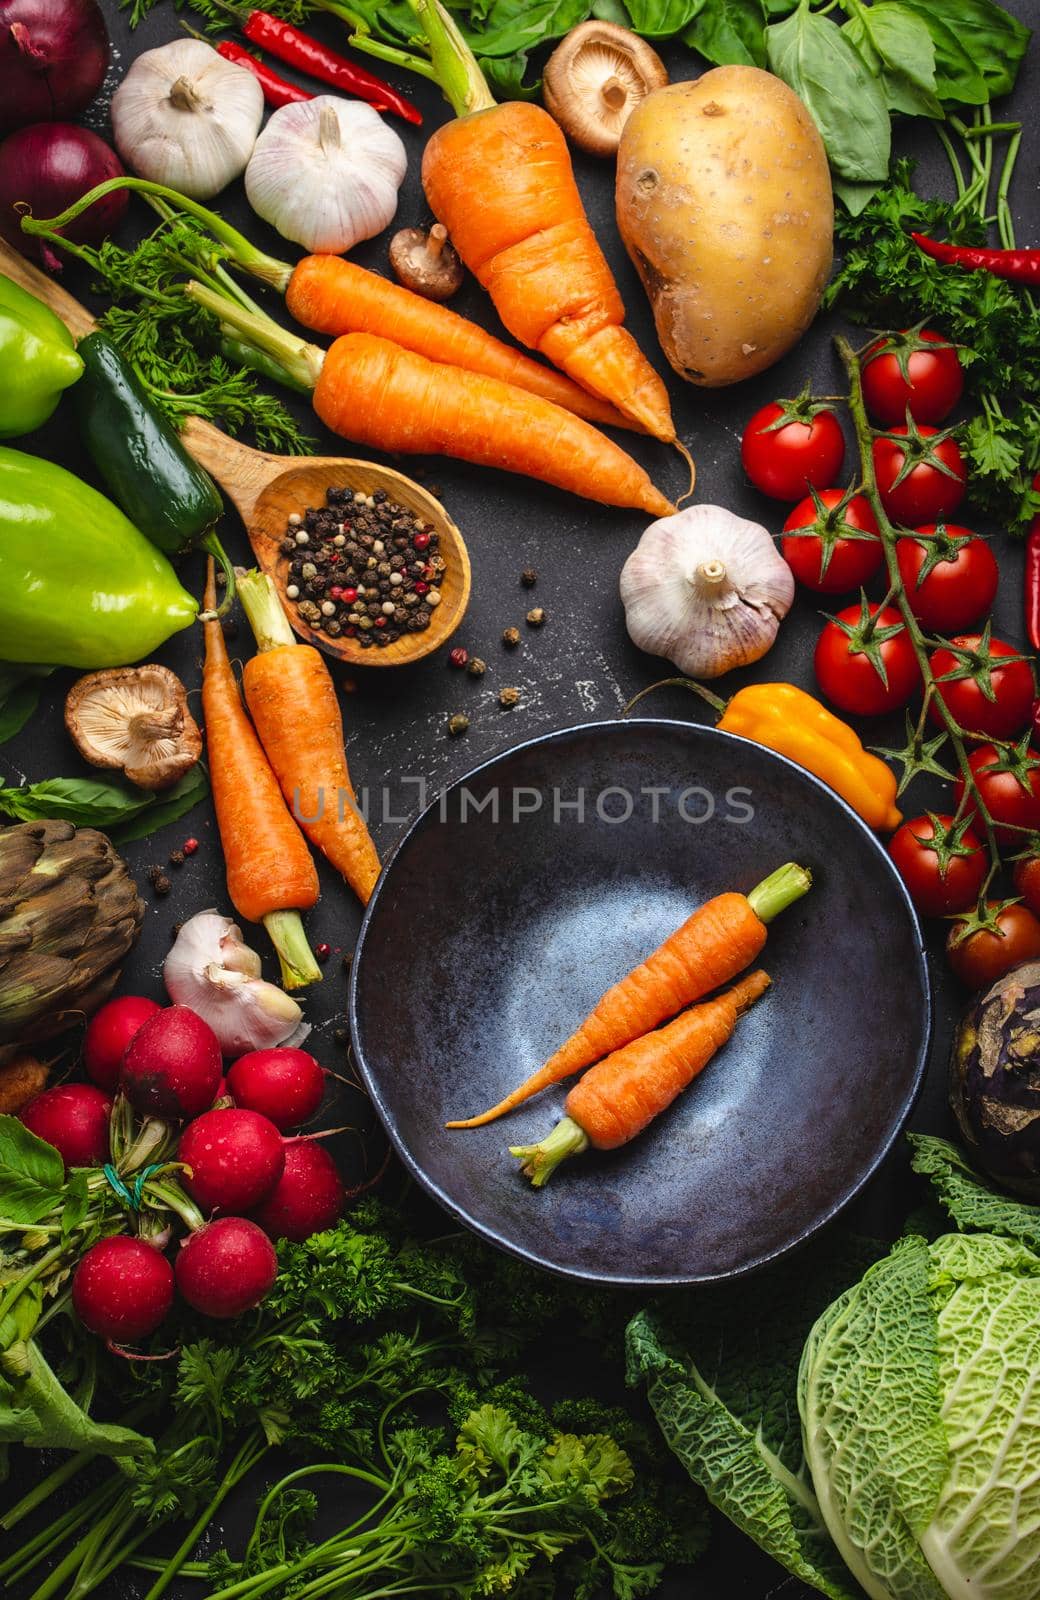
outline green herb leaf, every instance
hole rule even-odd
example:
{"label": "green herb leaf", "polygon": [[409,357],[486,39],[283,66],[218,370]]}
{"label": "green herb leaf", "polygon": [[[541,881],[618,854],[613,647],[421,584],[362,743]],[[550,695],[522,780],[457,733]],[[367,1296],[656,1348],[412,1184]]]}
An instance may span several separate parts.
{"label": "green herb leaf", "polygon": [[59,1382],[36,1343],[32,1340],[26,1347],[27,1373],[12,1381],[0,1375],[0,1441],[19,1442],[34,1447],[76,1451],[85,1450],[109,1456],[138,1455],[154,1452],[154,1442],[129,1428],[96,1423],[79,1407]]}
{"label": "green herb leaf", "polygon": [[706,0],[683,33],[683,41],[715,65],[751,65],[764,68],[766,64],[765,12],[762,0]]}
{"label": "green herb leaf", "polygon": [[900,0],[903,8],[916,14],[928,29],[935,51],[935,91],[941,102],[966,105],[982,105],[989,99],[989,92],[984,78],[953,27],[946,21],[947,7],[932,0]]}
{"label": "green herb leaf", "polygon": [[197,763],[183,778],[170,788],[155,795],[153,804],[128,821],[109,830],[113,842],[120,845],[149,835],[179,819],[206,798],[209,793],[209,784],[206,772],[201,763]]}
{"label": "green herb leaf", "polygon": [[67,820],[78,826],[87,826],[104,829],[117,822],[126,820],[155,803],[155,796],[130,789],[109,781],[80,778],[56,778],[17,788],[0,788],[0,811],[19,820],[36,820],[44,818]]}
{"label": "green herb leaf", "polygon": [[0,1217],[9,1222],[28,1226],[40,1221],[61,1202],[65,1173],[62,1158],[54,1147],[36,1136],[16,1116],[0,1115]]}
{"label": "green herb leaf", "polygon": [[63,1240],[68,1239],[86,1218],[90,1203],[90,1195],[88,1185],[88,1173],[84,1170],[78,1170],[71,1178],[65,1187],[61,1216],[61,1231]]}
{"label": "green herb leaf", "polygon": [[882,0],[877,4],[854,12],[842,31],[874,73],[880,76],[889,110],[905,114],[941,118],[944,112],[936,94],[935,46],[927,26],[913,11],[894,0]]}
{"label": "green herb leaf", "polygon": [[711,0],[624,0],[627,13],[626,25],[642,36],[648,38],[669,38],[680,32],[699,13],[707,9],[715,9]]}
{"label": "green herb leaf", "polygon": [[[993,0],[900,0],[901,4],[920,15],[928,26],[936,43],[941,75],[938,89],[943,98],[958,98],[970,103],[982,103],[962,93],[949,94],[945,80],[948,69],[945,41],[940,39],[940,28],[952,34],[985,86],[985,98],[997,98],[1011,91],[1031,37],[1031,30]],[[964,84],[971,86],[969,77]]]}
{"label": "green herb leaf", "polygon": [[818,126],[832,167],[841,177],[858,182],[878,181],[887,177],[891,142],[890,118],[881,84],[838,26],[829,19],[802,8],[785,21],[766,28],[768,66],[802,98]]}
{"label": "green herb leaf", "polygon": [[913,1151],[912,1162],[914,1171],[927,1178],[937,1199],[959,1230],[996,1235],[1024,1244],[1034,1251],[1040,1251],[1040,1210],[1034,1205],[1018,1201],[996,1189],[972,1167],[962,1151],[946,1141],[935,1137],[911,1133],[907,1136]]}

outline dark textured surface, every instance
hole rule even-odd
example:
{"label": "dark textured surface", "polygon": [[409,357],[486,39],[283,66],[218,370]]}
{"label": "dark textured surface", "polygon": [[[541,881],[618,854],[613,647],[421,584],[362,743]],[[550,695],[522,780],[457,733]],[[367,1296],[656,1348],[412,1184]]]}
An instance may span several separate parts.
{"label": "dark textured surface", "polygon": [[[535,1263],[579,1276],[638,1286],[712,1280],[751,1269],[804,1239],[854,1195],[885,1154],[909,1110],[926,1062],[931,1006],[917,920],[885,851],[861,821],[815,779],[771,752],[716,731],[656,720],[582,727],[531,743],[480,769],[434,804],[403,841],[372,900],[355,957],[351,1015],[358,1060],[378,1109],[410,1171],[456,1216]],[[813,890],[778,918],[758,961],[775,981],[689,1091],[628,1148],[571,1160],[538,1192],[520,1174],[505,1147],[539,1141],[561,1115],[568,1085],[555,1085],[507,1118],[480,1129],[445,1132],[443,1122],[491,1106],[553,1052],[604,992],[683,922],[693,907],[726,888],[748,891],[787,859],[810,867]],[[885,1023],[868,1051],[848,1051],[848,1038],[869,1036],[877,993],[891,995]]]}
{"label": "dark textured surface", "polygon": [[[376,842],[388,852],[422,807],[422,786],[430,793],[516,742],[582,721],[613,716],[633,692],[667,673],[665,664],[638,653],[626,638],[616,577],[644,524],[635,514],[609,512],[519,479],[439,460],[419,464],[462,530],[474,562],[471,610],[455,640],[488,660],[488,674],[478,682],[446,669],[443,654],[411,670],[353,675],[357,691],[344,695],[348,750],[356,781],[371,791]],[[745,483],[737,456],[740,431],[753,410],[770,398],[796,393],[810,376],[818,392],[833,393],[841,384],[829,340],[834,321],[821,319],[785,361],[756,381],[730,390],[698,391],[668,373],[677,428],[698,460],[698,496],[779,529],[785,511]],[[169,899],[149,902],[143,936],[127,968],[126,988],[160,994],[160,969],[174,923],[209,905],[228,908],[212,815],[203,808],[163,834],[128,847],[126,854],[139,878],[190,833],[200,838],[199,852],[174,878]],[[332,1036],[345,1022],[346,993],[338,955],[353,948],[361,915],[332,872],[322,868],[323,899],[309,921],[315,941],[327,940],[336,950],[323,983],[307,1001],[317,1054],[332,1066],[341,1050]],[[691,1590],[702,1600],[809,1600],[810,1594],[732,1530],[721,1525],[708,1556],[697,1568]],[[663,372],[649,308],[615,231],[610,165],[579,156],[574,164],[590,218],[615,271],[633,332]],[[0,751],[0,776],[7,784],[84,771],[62,729],[61,700],[72,674],[62,674],[49,689],[32,727]],[[911,1125],[948,1136],[954,1131],[944,1096],[949,1032],[964,1001],[941,959],[943,929],[932,927],[927,938],[937,1006],[931,1066]],[[1035,43],[1008,111],[1025,119],[1023,149],[1011,198],[1023,243],[1040,243],[1040,130],[1034,113],[1040,77]],[[772,652],[758,667],[725,680],[726,693],[750,680],[790,680],[812,689],[811,657],[822,609],[816,598],[801,592]],[[862,1231],[895,1233],[920,1192],[910,1181],[905,1151],[900,1143],[846,1218]],[[435,90],[396,76],[427,114],[425,131],[395,123],[409,150],[409,169],[397,213],[402,226],[428,220],[418,178],[424,133],[448,115]],[[120,81],[133,54],[179,35],[178,15],[166,0],[132,37],[114,0],[101,0],[115,45],[107,93]],[[1021,548],[996,535],[1002,575],[994,632],[1021,646]],[[44,453],[91,477],[65,405],[48,427],[19,446]],[[950,176],[936,139],[919,123],[898,142],[920,156],[920,188],[949,195]],[[898,1002],[898,991],[867,994],[868,1032],[845,1029],[846,1056],[869,1056]],[[221,198],[221,208],[261,246],[289,259],[297,252],[251,216],[238,183]],[[672,493],[682,487],[683,469],[673,453],[625,434],[626,444]],[[157,657],[198,687],[200,643],[191,633],[172,641]],[[644,708],[666,717],[706,721],[698,703],[680,691],[664,691]],[[499,332],[488,300],[470,278],[452,305]],[[662,50],[674,78],[696,77],[704,63],[680,47]],[[834,981],[853,995],[862,987],[856,950],[850,959],[833,961]],[[237,560],[248,554],[238,520],[230,513],[221,531]],[[902,730],[883,721],[861,729],[870,743],[894,743]],[[354,252],[364,264],[386,269],[385,237]],[[943,788],[922,783],[912,796],[915,811],[941,804]],[[1035,26],[1040,24],[1040,0],[1006,0],[1007,7]],[[464,709],[472,720],[468,734],[454,741],[446,736],[447,717]],[[533,603],[544,605],[548,621],[539,634],[524,629],[523,613]],[[105,1600],[145,1593],[147,1582],[104,1585]],[[574,1389],[617,1376],[575,1364]],[[496,693],[505,684],[522,689],[516,710],[499,710]],[[524,633],[519,653],[508,654],[498,641],[510,623]],[[321,452],[350,454],[312,419]],[[343,46],[343,30],[330,18],[312,31]],[[533,594],[520,588],[519,571],[532,564],[541,574]],[[144,208],[134,203],[121,238],[145,226]],[[359,1120],[357,1098],[335,1108],[335,1122]],[[201,564],[189,561],[183,569],[189,586],[201,591]],[[509,927],[493,930],[504,966],[509,960]],[[232,1503],[224,1520],[233,1542],[244,1526]],[[86,276],[70,267],[67,285],[85,296]],[[105,97],[85,119],[105,131]],[[27,1458],[14,1466],[18,1487],[33,1468]],[[668,1588],[667,1600],[692,1592],[685,1582]],[[176,1600],[199,1594],[197,1584],[173,1590]],[[231,652],[249,653],[245,627]],[[528,975],[532,1007],[541,975]],[[517,880],[524,881],[527,862],[516,856]],[[773,1127],[758,1127],[758,1138],[774,1138]],[[415,929],[416,947],[429,932]]]}

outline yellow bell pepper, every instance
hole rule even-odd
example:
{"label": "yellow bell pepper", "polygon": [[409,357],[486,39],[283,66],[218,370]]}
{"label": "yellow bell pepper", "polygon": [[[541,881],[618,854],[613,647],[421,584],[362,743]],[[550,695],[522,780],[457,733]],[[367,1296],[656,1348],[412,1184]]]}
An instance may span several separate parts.
{"label": "yellow bell pepper", "polygon": [[814,774],[838,793],[873,828],[887,832],[896,829],[903,818],[896,806],[896,777],[884,761],[866,751],[854,731],[809,694],[789,683],[766,683],[744,687],[730,699],[717,726],[778,752]]}

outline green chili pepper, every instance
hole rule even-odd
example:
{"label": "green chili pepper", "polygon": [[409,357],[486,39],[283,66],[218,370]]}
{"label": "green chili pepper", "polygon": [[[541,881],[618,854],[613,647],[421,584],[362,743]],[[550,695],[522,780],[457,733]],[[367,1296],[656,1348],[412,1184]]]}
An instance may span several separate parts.
{"label": "green chili pepper", "polygon": [[197,547],[214,555],[228,578],[221,614],[229,608],[235,593],[234,568],[213,528],[223,511],[223,503],[214,480],[187,452],[173,426],[154,408],[135,374],[111,340],[98,331],[81,338],[77,348],[86,369],[75,395],[81,434],[110,494],[139,530],[171,559]]}
{"label": "green chili pepper", "polygon": [[20,436],[44,424],[56,408],[61,392],[79,378],[84,368],[70,333],[61,320],[47,307],[8,277],[0,276],[0,439]]}
{"label": "green chili pepper", "polygon": [[176,631],[191,625],[197,614],[197,602],[181,587],[169,562],[109,500],[62,468],[47,460],[0,446],[0,653],[6,661],[94,668],[122,665],[143,659]]}

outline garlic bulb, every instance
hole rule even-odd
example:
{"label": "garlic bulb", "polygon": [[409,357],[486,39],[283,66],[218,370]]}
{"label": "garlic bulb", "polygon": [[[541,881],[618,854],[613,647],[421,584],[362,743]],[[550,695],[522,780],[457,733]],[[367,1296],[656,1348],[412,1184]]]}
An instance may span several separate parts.
{"label": "garlic bulb", "polygon": [[649,525],[621,571],[620,589],[629,635],[639,648],[671,660],[684,675],[713,678],[759,659],[771,648],[780,622],[791,607],[795,586],[791,569],[779,554],[767,530],[720,507],[696,505]]}
{"label": "garlic bulb", "polygon": [[241,931],[231,919],[210,910],[200,912],[184,923],[164,963],[164,982],[171,1000],[196,1012],[214,1030],[224,1056],[237,1056],[248,1051],[299,1042],[311,1029],[303,1023],[301,1007],[278,987],[260,978],[261,958],[242,941]]}
{"label": "garlic bulb", "polygon": [[139,55],[112,99],[111,116],[116,146],[127,167],[141,176],[203,201],[214,196],[245,169],[262,121],[264,102],[261,86],[247,69],[227,61],[203,41],[185,37]]}
{"label": "garlic bulb", "polygon": [[254,210],[284,237],[302,245],[307,251],[339,254],[384,230],[396,213],[398,191],[406,174],[407,158],[403,142],[370,105],[329,96],[318,96],[312,100],[289,104],[275,111],[257,142],[245,172],[246,194]]}

